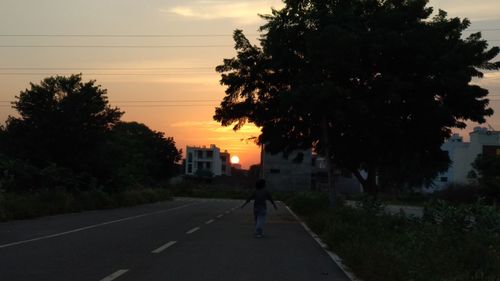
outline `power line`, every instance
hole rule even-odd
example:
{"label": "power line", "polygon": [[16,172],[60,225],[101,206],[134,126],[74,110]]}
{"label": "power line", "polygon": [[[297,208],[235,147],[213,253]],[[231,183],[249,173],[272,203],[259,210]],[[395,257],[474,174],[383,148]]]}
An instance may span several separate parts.
{"label": "power line", "polygon": [[[232,37],[232,34],[0,34],[0,37],[76,37],[99,38],[193,38],[200,37],[204,38],[211,37]],[[247,36],[258,36],[261,34],[244,34]]]}
{"label": "power line", "polygon": [[[135,104],[131,105],[122,105],[122,107],[215,107],[215,105],[211,104]],[[7,105],[1,104],[0,107],[8,107],[12,108],[14,106],[10,105]],[[113,106],[112,104],[109,105]]]}
{"label": "power line", "polygon": [[[187,102],[208,102],[221,101],[218,99],[205,99],[201,100],[195,99],[170,99],[168,100],[111,100],[108,102],[113,103],[154,103],[152,102],[159,103],[168,103]],[[4,100],[0,100],[0,103],[7,103],[12,101]]]}
{"label": "power line", "polygon": [[200,102],[215,101],[219,101],[219,99],[202,99],[204,100],[196,99],[168,99],[164,100],[112,100],[115,102]]}
{"label": "power line", "polygon": [[[14,37],[12,38],[21,37],[56,37],[72,37],[79,38],[77,37],[86,38],[199,38],[222,37],[233,37],[233,34],[227,34],[216,33],[212,34],[0,34],[0,37]],[[500,28],[495,27],[493,28],[486,28],[482,29],[480,28],[466,29],[465,32],[494,31],[500,31]],[[245,36],[260,36],[265,34],[251,33],[245,33]]]}
{"label": "power line", "polygon": [[122,107],[214,107],[217,105],[211,104],[172,104],[168,105],[122,105]]}
{"label": "power line", "polygon": [[[104,76],[175,76],[203,74],[217,74],[215,71],[213,72],[197,72],[167,73],[82,73],[83,75]],[[22,76],[29,75],[27,76],[40,75],[70,75],[75,73],[44,73],[26,72],[20,73],[6,72],[4,73],[0,73],[0,76],[4,75],[5,76],[15,76],[17,75]]]}
{"label": "power line", "polygon": [[230,45],[0,45],[0,48],[225,48],[229,47],[231,48],[235,46]]}
{"label": "power line", "polygon": [[[109,103],[154,103],[152,102],[159,103],[174,103],[193,102],[206,102],[219,101],[221,100],[217,100],[213,99],[215,100],[133,100],[113,101],[109,101]],[[2,100],[0,103],[9,103],[13,101]]]}
{"label": "power line", "polygon": [[187,70],[196,69],[212,69],[215,67],[209,66],[202,66],[198,67],[0,67],[0,70],[180,70],[189,69]]}
{"label": "power line", "polygon": [[[219,102],[222,100],[218,99],[166,99],[162,100],[109,100],[109,103],[138,103],[136,104],[149,103],[183,103],[194,104],[202,102]],[[0,103],[10,103],[13,101],[7,100],[0,100]]]}

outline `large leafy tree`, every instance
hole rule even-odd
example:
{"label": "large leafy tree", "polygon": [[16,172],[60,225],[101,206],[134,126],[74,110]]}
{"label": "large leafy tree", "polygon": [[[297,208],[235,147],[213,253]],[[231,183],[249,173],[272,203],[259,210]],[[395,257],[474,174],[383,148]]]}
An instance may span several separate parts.
{"label": "large leafy tree", "polygon": [[498,202],[500,199],[500,157],[496,155],[487,155],[479,154],[475,160],[472,165],[473,170],[468,174],[473,178],[477,178],[478,182],[483,193],[482,195],[486,197],[486,199]]}
{"label": "large leafy tree", "polygon": [[181,159],[182,152],[176,148],[174,139],[170,137],[166,137],[163,132],[154,131],[143,124],[135,122],[119,122],[113,128],[109,138],[107,147],[108,163],[112,166],[113,175],[110,180],[112,185],[119,188],[134,184],[141,185],[152,183],[166,179],[174,175],[178,172],[178,163]]}
{"label": "large leafy tree", "polygon": [[[236,57],[227,59],[216,70],[222,74],[221,84],[227,86],[226,95],[216,111],[214,118],[226,126],[235,124],[233,129],[238,129],[246,122],[252,122],[263,129],[258,141],[272,152],[312,147],[327,158],[332,189],[334,195],[332,176],[333,165],[352,171],[369,193],[378,191],[377,175],[383,176],[386,181],[406,181],[399,173],[418,171],[411,179],[411,183],[423,182],[448,167],[449,159],[439,148],[454,128],[464,128],[467,120],[481,123],[494,112],[488,107],[487,90],[471,83],[471,78],[481,78],[483,74],[480,69],[496,70],[500,64],[491,62],[499,52],[498,47],[490,48],[479,32],[464,38],[461,33],[470,25],[468,19],[448,18],[445,12],[441,11],[431,18],[433,11],[426,0],[284,0],[285,7],[265,16],[267,22],[261,29],[260,47],[251,44],[239,29],[234,34]],[[367,177],[361,174],[361,170],[367,171]]]}
{"label": "large leafy tree", "polygon": [[83,171],[98,174],[95,170],[99,169],[99,158],[105,138],[113,126],[120,118],[123,113],[117,108],[112,108],[108,103],[106,90],[95,84],[95,81],[83,82],[81,75],[72,75],[68,77],[59,76],[46,78],[38,84],[31,83],[31,87],[21,92],[13,104],[18,113],[18,117],[9,116],[7,120],[4,135],[5,151],[9,156],[25,160],[39,167],[46,167],[50,162],[79,172]]}

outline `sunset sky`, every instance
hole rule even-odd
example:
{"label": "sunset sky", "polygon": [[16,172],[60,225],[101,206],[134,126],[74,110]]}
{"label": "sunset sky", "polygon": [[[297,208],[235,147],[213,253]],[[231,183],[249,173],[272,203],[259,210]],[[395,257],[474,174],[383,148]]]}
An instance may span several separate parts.
{"label": "sunset sky", "polygon": [[[224,87],[219,85],[219,75],[213,70],[222,60],[235,55],[231,34],[235,28],[242,29],[255,44],[259,28],[263,21],[256,15],[270,13],[270,7],[280,8],[283,4],[278,0],[261,0],[249,1],[227,0],[11,0],[1,0],[0,8],[0,122],[15,113],[8,103],[32,82],[38,83],[44,77],[82,72],[84,80],[94,79],[108,91],[110,103],[126,112],[123,119],[127,121],[137,121],[175,138],[178,148],[185,149],[186,145],[207,145],[214,144],[234,155],[238,155],[244,168],[259,162],[258,148],[253,142],[244,140],[259,134],[259,130],[252,126],[246,126],[239,132],[233,132],[231,128],[222,127],[212,119],[214,109],[224,95]],[[472,22],[471,31],[483,30],[483,35],[493,45],[500,45],[500,5],[497,0],[433,0],[431,6],[448,11],[450,16],[468,17]],[[486,73],[485,79],[476,82],[490,90],[491,107],[498,113],[487,121],[496,129],[500,131],[500,72]]]}

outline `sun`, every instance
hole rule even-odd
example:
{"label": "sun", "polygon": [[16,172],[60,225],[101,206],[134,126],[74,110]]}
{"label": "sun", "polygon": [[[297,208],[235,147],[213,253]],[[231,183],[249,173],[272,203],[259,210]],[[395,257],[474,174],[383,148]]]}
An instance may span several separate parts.
{"label": "sun", "polygon": [[232,156],[230,160],[232,164],[238,164],[240,161],[239,157],[235,155],[233,156]]}

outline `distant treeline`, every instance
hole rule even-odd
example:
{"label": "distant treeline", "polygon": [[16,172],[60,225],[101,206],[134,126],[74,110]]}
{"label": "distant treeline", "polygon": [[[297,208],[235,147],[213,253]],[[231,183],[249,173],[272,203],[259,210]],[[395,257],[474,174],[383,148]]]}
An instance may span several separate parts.
{"label": "distant treeline", "polygon": [[21,92],[12,103],[19,116],[9,116],[4,125],[0,127],[0,191],[10,193],[28,193],[53,191],[82,192],[97,190],[109,193],[113,193],[145,187],[153,187],[177,173],[179,169],[177,163],[181,158],[181,151],[176,148],[174,139],[136,122],[124,122],[120,120],[124,112],[108,103],[107,91],[94,81],[82,82],[81,74],[67,77],[58,76],[46,78],[38,84],[31,83],[30,88]]}

